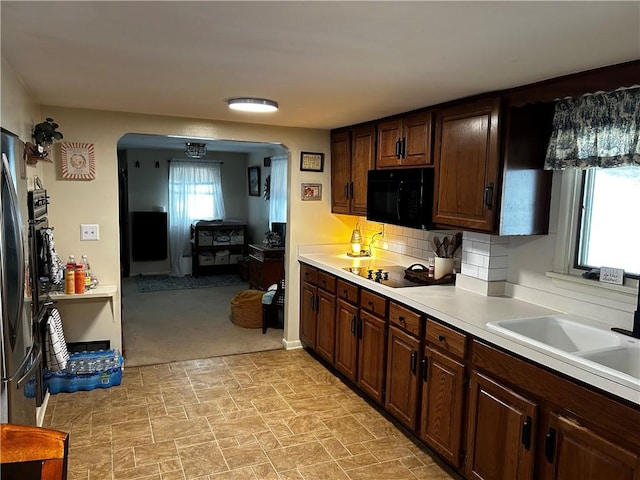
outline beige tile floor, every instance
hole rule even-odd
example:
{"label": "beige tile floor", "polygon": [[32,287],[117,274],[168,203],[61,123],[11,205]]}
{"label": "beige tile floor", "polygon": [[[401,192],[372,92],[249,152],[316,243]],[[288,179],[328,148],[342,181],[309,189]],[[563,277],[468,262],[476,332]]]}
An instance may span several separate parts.
{"label": "beige tile floor", "polygon": [[315,479],[347,480],[414,479],[457,479],[422,447],[403,434],[396,426],[303,350],[273,351],[125,369],[122,386],[51,396],[45,418],[45,426],[70,432],[69,480],[124,480]]}

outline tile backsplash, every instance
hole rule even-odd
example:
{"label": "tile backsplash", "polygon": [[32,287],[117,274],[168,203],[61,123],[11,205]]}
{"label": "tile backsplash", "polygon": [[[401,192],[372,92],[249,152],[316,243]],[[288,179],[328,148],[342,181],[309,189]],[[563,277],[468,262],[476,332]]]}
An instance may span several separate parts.
{"label": "tile backsplash", "polygon": [[[377,235],[371,249],[384,249],[393,252],[411,256],[423,260],[425,264],[430,257],[434,257],[434,247],[432,241],[435,235],[442,239],[446,236],[451,236],[458,232],[455,230],[434,230],[428,231],[368,221],[362,217],[360,220],[361,232],[367,243],[362,246],[367,249],[373,235],[379,232],[384,232],[384,235]],[[459,249],[455,256],[455,265],[456,271],[460,271],[460,262],[462,249]]]}
{"label": "tile backsplash", "polygon": [[[455,256],[455,267],[456,271],[468,276],[487,281],[504,281],[507,277],[507,270],[509,238],[486,234],[471,232],[463,232],[463,242],[462,247]],[[435,235],[442,238],[456,234],[457,230],[422,230],[368,221],[364,218],[360,218],[361,232],[367,243],[363,244],[363,249],[367,248],[373,235],[381,231],[384,235],[377,235],[371,249],[380,248],[394,252],[407,255],[421,259],[426,263],[430,257],[434,257],[434,247],[432,241]]]}
{"label": "tile backsplash", "polygon": [[465,275],[487,281],[504,281],[507,277],[508,251],[509,238],[486,234],[471,232],[463,232],[463,241],[461,265],[461,273]]}

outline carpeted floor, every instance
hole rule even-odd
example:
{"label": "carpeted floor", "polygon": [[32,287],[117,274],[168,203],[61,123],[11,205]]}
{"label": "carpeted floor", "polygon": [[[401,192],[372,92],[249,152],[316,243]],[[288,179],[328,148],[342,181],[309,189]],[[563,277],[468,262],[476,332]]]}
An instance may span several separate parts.
{"label": "carpeted floor", "polygon": [[138,366],[190,360],[244,353],[278,349],[282,348],[283,329],[269,329],[263,335],[260,328],[251,329],[235,326],[230,319],[230,301],[236,293],[248,289],[248,283],[218,287],[183,289],[142,293],[138,291],[136,278],[124,278],[122,282],[123,325],[125,366]]}
{"label": "carpeted floor", "polygon": [[235,285],[246,285],[237,274],[223,274],[221,275],[214,275],[194,277],[190,276],[179,277],[175,277],[167,275],[139,275],[135,277],[136,285],[139,293],[144,293],[185,289],[228,286]]}

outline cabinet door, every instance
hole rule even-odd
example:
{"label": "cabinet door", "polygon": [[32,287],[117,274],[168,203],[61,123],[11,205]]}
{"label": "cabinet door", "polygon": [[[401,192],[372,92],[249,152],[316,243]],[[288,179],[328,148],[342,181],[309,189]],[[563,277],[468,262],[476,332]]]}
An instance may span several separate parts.
{"label": "cabinet door", "polygon": [[462,433],[462,425],[464,394],[464,365],[450,357],[442,354],[427,346],[426,356],[423,360],[423,387],[420,436],[427,444],[442,455],[453,465],[457,467],[460,465],[460,456]]}
{"label": "cabinet door", "polygon": [[388,338],[385,407],[390,413],[412,430],[416,430],[417,407],[418,401],[418,372],[419,340],[393,326],[390,326]]}
{"label": "cabinet door", "polygon": [[469,479],[496,480],[521,480],[533,478],[533,468],[535,437],[537,421],[537,405],[479,373],[474,371],[471,376],[470,385],[470,401],[467,440],[466,474]]}
{"label": "cabinet door", "polygon": [[367,203],[367,174],[369,169],[374,169],[375,163],[375,126],[367,126],[352,130],[351,184],[350,185],[351,209],[350,213],[354,215],[366,215]]}
{"label": "cabinet door", "polygon": [[335,367],[350,380],[356,381],[357,343],[358,309],[354,306],[343,300],[338,300],[336,312],[336,342]]}
{"label": "cabinet door", "polygon": [[423,112],[408,116],[404,119],[404,136],[402,148],[403,157],[404,157],[402,164],[406,166],[426,166],[432,164],[431,140],[432,134],[432,112]]}
{"label": "cabinet door", "polygon": [[379,123],[377,127],[377,151],[376,168],[384,168],[402,166],[402,159],[400,153],[400,141],[402,137],[402,118],[398,117],[387,121]]}
{"label": "cabinet door", "polygon": [[385,383],[386,347],[385,321],[361,310],[358,331],[358,368],[357,385],[365,392],[382,405]]}
{"label": "cabinet door", "polygon": [[346,214],[350,214],[350,193],[351,171],[351,144],[350,133],[346,131],[332,134],[331,139],[331,189],[332,213]]}
{"label": "cabinet door", "polygon": [[545,452],[547,472],[546,478],[556,480],[602,479],[613,480],[640,480],[640,452],[631,452],[603,438],[592,431],[577,424],[566,418],[552,414],[550,420],[550,426],[546,433],[545,444]]}
{"label": "cabinet door", "polygon": [[334,294],[318,289],[317,294],[317,324],[316,347],[316,352],[332,364],[334,363],[335,340],[336,324],[336,298]]}
{"label": "cabinet door", "polygon": [[499,99],[483,101],[442,110],[437,113],[436,130],[436,156],[434,222],[440,224],[489,231],[494,231],[498,207],[498,188],[499,145],[498,130]]}
{"label": "cabinet door", "polygon": [[316,319],[316,287],[306,282],[301,282],[300,315],[300,339],[305,345],[313,350],[316,350],[316,330],[317,326]]}

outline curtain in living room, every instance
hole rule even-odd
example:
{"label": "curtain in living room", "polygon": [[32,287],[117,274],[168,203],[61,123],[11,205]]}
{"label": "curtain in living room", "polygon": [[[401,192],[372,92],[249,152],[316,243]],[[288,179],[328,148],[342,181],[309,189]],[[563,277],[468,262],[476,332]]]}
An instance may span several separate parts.
{"label": "curtain in living room", "polygon": [[269,229],[273,222],[286,222],[287,206],[287,177],[288,159],[286,155],[276,156],[271,157],[271,182],[269,208]]}
{"label": "curtain in living room", "polygon": [[169,241],[171,276],[185,276],[182,264],[183,255],[190,255],[190,225],[199,220],[225,220],[225,211],[223,199],[220,166],[218,162],[210,161],[171,160],[169,170]]}

